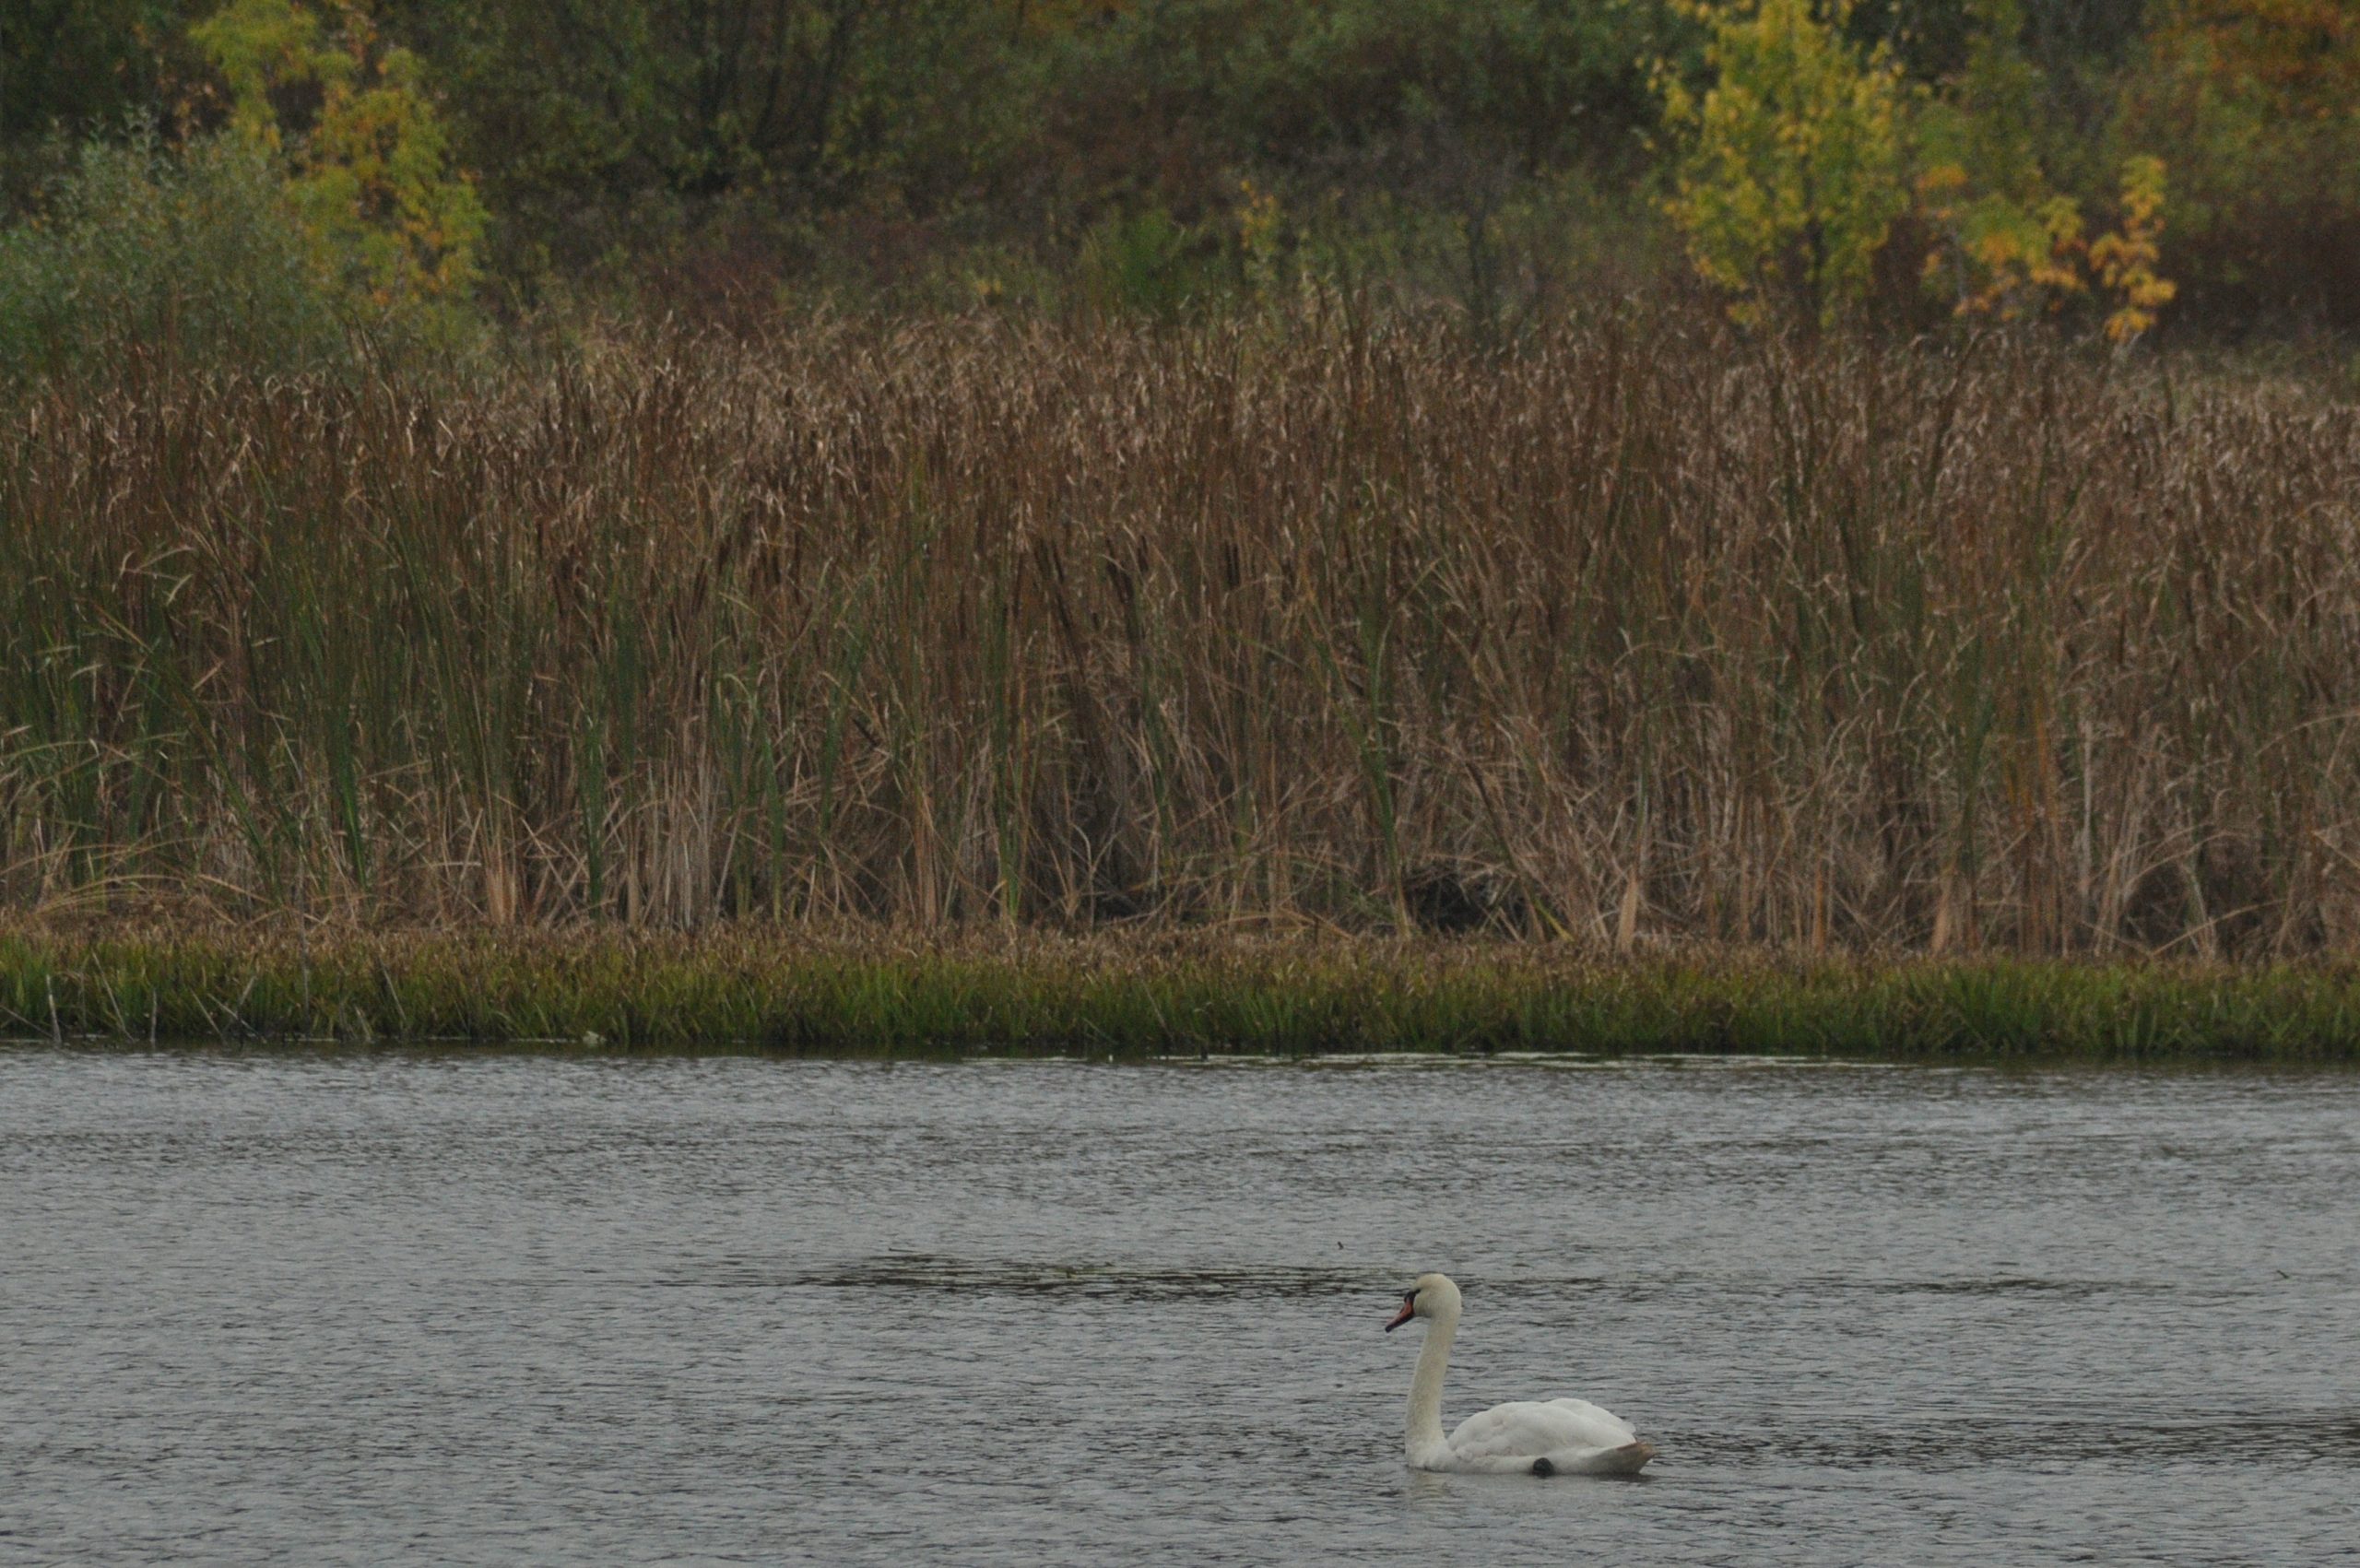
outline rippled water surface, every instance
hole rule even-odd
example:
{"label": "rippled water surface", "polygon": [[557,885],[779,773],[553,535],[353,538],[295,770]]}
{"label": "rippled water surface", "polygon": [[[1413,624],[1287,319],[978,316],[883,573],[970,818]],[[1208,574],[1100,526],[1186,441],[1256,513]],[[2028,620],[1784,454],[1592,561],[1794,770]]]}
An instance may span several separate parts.
{"label": "rippled water surface", "polygon": [[[0,1563],[1377,1561],[1812,1563],[2348,1562],[2360,1546],[2360,1076],[2177,1076],[1764,1065],[940,1066],[432,1055],[139,1055],[0,1050]],[[1410,1275],[1451,1271],[1469,1303],[1445,1399],[1447,1421],[1497,1399],[1578,1393],[1631,1419],[1662,1453],[1644,1480],[1420,1477],[1403,1468],[1399,1424],[1419,1330],[1378,1331]]]}

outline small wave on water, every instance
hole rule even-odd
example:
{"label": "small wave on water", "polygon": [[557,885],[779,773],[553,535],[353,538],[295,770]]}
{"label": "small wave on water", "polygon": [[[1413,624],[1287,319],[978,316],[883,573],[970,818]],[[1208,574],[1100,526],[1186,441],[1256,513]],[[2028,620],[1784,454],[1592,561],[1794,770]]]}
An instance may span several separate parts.
{"label": "small wave on water", "polygon": [[[1155,1267],[1102,1262],[962,1258],[914,1252],[877,1255],[819,1269],[785,1269],[750,1260],[725,1259],[699,1271],[667,1276],[653,1282],[669,1288],[867,1291],[1085,1297],[1151,1304],[1219,1296],[1271,1300],[1346,1299],[1382,1303],[1398,1297],[1405,1275],[1381,1266],[1301,1267],[1220,1265]],[[1498,1303],[1562,1297],[1618,1287],[1603,1276],[1548,1275],[1497,1281],[1461,1272],[1461,1286]]]}
{"label": "small wave on water", "polygon": [[[1154,1267],[1108,1262],[975,1258],[916,1252],[894,1252],[856,1258],[825,1268],[785,1269],[748,1259],[722,1259],[697,1272],[668,1276],[655,1282],[668,1287],[802,1289],[1082,1295],[1151,1302],[1220,1294],[1278,1298],[1383,1296],[1398,1286],[1394,1273],[1380,1266],[1302,1267],[1219,1265]],[[1890,1279],[1827,1276],[1786,1282],[1778,1290],[1804,1289],[1815,1294],[1986,1297],[2044,1296],[2068,1300],[2173,1292],[2183,1288],[2161,1281],[2000,1275],[1988,1278]],[[1678,1272],[1645,1279],[1618,1280],[1600,1274],[1526,1274],[1496,1280],[1461,1270],[1461,1288],[1498,1303],[1546,1299],[1608,1289],[1638,1294],[1696,1288],[1707,1281]],[[1710,1281],[1724,1293],[1749,1294],[1736,1280]]]}
{"label": "small wave on water", "polygon": [[1289,1298],[1381,1294],[1387,1279],[1363,1269],[1247,1267],[1145,1268],[1105,1264],[975,1260],[912,1253],[875,1256],[817,1271],[778,1272],[749,1264],[724,1263],[709,1274],[665,1280],[667,1284],[714,1287],[770,1287],[866,1291],[934,1291],[975,1293],[1088,1296],[1144,1303],[1165,1302],[1218,1293]]}
{"label": "small wave on water", "polygon": [[2118,1419],[2104,1416],[1929,1416],[1922,1419],[1838,1423],[1808,1429],[1775,1427],[1737,1433],[1701,1432],[1665,1437],[1684,1458],[1708,1462],[1788,1462],[1847,1470],[1901,1468],[1929,1472],[1985,1466],[2221,1463],[2283,1469],[2301,1466],[2360,1467],[2360,1409],[2265,1412],[2231,1410],[2177,1418]]}

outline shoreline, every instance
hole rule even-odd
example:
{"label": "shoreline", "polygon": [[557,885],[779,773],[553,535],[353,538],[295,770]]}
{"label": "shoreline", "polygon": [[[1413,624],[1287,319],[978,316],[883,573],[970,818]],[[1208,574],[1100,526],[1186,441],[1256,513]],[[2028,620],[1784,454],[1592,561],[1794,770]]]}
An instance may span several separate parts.
{"label": "shoreline", "polygon": [[926,1057],[983,1049],[1122,1055],[1566,1053],[2305,1064],[2360,1064],[2360,968],[2326,962],[2242,965],[2129,960],[1811,956],[1761,949],[1670,949],[1619,956],[1569,944],[1157,928],[1080,937],[986,929],[929,937],[889,930],[719,926],[690,936],[605,928],[388,930],[86,921],[0,927],[0,1036],[29,1043],[449,1044],[634,1050],[722,1049]]}

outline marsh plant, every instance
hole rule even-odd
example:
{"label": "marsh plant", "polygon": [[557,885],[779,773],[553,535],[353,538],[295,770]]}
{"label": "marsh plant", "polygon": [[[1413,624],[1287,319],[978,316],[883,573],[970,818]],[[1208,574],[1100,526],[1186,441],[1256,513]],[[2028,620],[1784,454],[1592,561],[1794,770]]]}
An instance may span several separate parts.
{"label": "marsh plant", "polygon": [[1298,311],[1228,326],[1058,325],[978,314],[911,323],[809,318],[751,340],[640,335],[463,382],[398,369],[270,377],[152,360],[23,386],[0,407],[0,896],[18,910],[183,903],[375,920],[691,927],[735,919],[1079,926],[1133,920],[1384,929],[1469,925],[1606,949],[1677,939],[1799,948],[2260,955],[2347,950],[2359,939],[2360,409],[2322,394],[2168,371],[1997,333],[1943,347],[1743,333],[1714,308],[1635,308],[1559,324],[1505,348],[1436,320],[1358,313],[1313,297]]}
{"label": "marsh plant", "polygon": [[1579,943],[1168,928],[1068,935],[980,927],[948,936],[862,926],[733,923],[690,935],[580,926],[559,930],[372,931],[297,924],[51,920],[0,927],[0,1038],[191,1043],[447,1042],[557,1049],[926,1053],[992,1051],[1137,1054],[1590,1051],[2350,1063],[2360,1058],[2360,982],[2345,966],[1962,958],[1895,961],[1729,953],[1608,956]]}

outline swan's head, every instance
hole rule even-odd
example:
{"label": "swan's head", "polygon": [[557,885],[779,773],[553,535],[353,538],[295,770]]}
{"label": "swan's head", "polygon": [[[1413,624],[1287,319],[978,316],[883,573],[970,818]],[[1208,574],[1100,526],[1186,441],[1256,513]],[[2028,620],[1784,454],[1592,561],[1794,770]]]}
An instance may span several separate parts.
{"label": "swan's head", "polygon": [[1429,1273],[1419,1276],[1403,1296],[1401,1308],[1385,1326],[1387,1332],[1416,1317],[1434,1318],[1457,1310],[1461,1300],[1459,1291],[1449,1278],[1440,1273]]}

